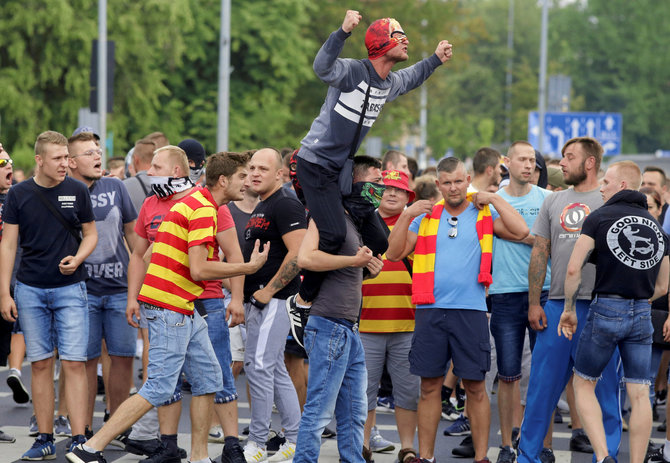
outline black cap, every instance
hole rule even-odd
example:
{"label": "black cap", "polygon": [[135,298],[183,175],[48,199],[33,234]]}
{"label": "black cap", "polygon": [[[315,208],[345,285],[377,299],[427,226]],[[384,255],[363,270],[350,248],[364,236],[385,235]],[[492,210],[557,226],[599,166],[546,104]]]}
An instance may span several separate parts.
{"label": "black cap", "polygon": [[178,145],[182,150],[184,150],[189,160],[194,162],[196,167],[200,167],[205,161],[206,157],[206,153],[204,148],[201,143],[194,139],[186,139],[181,141]]}

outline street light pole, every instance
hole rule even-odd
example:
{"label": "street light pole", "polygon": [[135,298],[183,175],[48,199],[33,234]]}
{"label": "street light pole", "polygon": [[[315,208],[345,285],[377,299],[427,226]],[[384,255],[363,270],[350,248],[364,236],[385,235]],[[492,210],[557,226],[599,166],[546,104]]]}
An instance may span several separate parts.
{"label": "street light pole", "polygon": [[107,22],[106,18],[107,0],[98,0],[99,7],[98,16],[98,57],[97,68],[98,72],[97,93],[97,104],[99,123],[98,132],[99,132],[101,147],[104,154],[102,157],[102,169],[104,170],[107,164],[106,160],[107,156],[105,152],[106,148],[106,134],[107,94]]}
{"label": "street light pole", "polygon": [[539,122],[539,146],[537,147],[538,151],[543,151],[544,133],[544,122],[546,110],[546,83],[547,61],[547,41],[548,19],[548,12],[549,0],[543,0],[542,12],[541,31],[540,61],[539,78],[538,112]]}
{"label": "street light pole", "polygon": [[229,105],[229,90],[230,68],[230,18],[231,4],[230,0],[221,0],[220,37],[219,62],[218,91],[217,126],[217,152],[228,151]]}

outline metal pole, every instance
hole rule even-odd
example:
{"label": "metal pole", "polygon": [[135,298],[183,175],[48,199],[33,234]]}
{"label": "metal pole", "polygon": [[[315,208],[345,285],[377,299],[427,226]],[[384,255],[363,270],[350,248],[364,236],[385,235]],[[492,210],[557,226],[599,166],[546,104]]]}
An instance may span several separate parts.
{"label": "metal pole", "polygon": [[505,144],[507,148],[511,145],[511,124],[512,102],[513,65],[514,39],[514,0],[509,0],[508,21],[508,29],[507,46],[508,54],[506,76],[506,92],[505,115]]}
{"label": "metal pole", "polygon": [[107,0],[99,0],[98,23],[99,34],[98,35],[98,60],[97,67],[98,71],[97,94],[97,100],[99,123],[99,132],[101,147],[103,151],[102,162],[102,169],[104,170],[107,164],[106,160],[107,156],[106,149],[106,140],[107,88],[107,22],[106,20]]}
{"label": "metal pole", "polygon": [[546,83],[547,61],[547,41],[548,19],[548,12],[549,0],[544,0],[542,8],[541,35],[540,58],[539,81],[538,109],[539,125],[539,146],[536,148],[540,151],[543,151],[544,134],[544,123],[546,108]]}
{"label": "metal pole", "polygon": [[420,147],[418,159],[418,165],[420,169],[425,169],[427,166],[427,155],[426,151],[427,145],[427,89],[425,83],[420,88]]}
{"label": "metal pole", "polygon": [[229,101],[230,58],[230,17],[231,5],[230,0],[221,0],[220,48],[219,61],[218,92],[217,127],[217,152],[228,150]]}

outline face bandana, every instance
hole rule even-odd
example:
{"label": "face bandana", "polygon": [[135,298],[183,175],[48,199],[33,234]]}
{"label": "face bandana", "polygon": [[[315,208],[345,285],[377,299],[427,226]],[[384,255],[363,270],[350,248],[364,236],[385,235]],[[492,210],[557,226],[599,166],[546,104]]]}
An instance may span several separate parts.
{"label": "face bandana", "polygon": [[192,180],[188,177],[178,177],[180,178],[163,176],[149,176],[152,191],[161,199],[167,199],[173,195],[187,190],[195,186]]}
{"label": "face bandana", "polygon": [[204,166],[199,168],[190,167],[190,171],[189,176],[190,179],[194,184],[197,183],[200,178],[205,172],[205,168]]}
{"label": "face bandana", "polygon": [[343,205],[350,215],[357,227],[378,207],[385,189],[385,185],[368,182],[357,182],[353,184],[352,194],[344,199]]}

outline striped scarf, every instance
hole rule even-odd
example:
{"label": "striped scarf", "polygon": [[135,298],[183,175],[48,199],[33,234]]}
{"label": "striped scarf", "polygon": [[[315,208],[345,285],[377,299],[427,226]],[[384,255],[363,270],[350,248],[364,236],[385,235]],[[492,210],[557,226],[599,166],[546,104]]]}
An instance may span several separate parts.
{"label": "striped scarf", "polygon": [[[418,305],[435,304],[434,287],[434,278],[436,245],[439,223],[444,207],[444,200],[440,200],[434,206],[430,214],[426,215],[421,221],[414,253],[412,288],[412,303]],[[489,206],[485,205],[478,213],[476,224],[477,233],[482,253],[478,278],[478,282],[487,287],[492,283],[491,268],[492,260],[493,222]],[[467,198],[471,202],[473,193],[468,193]]]}

